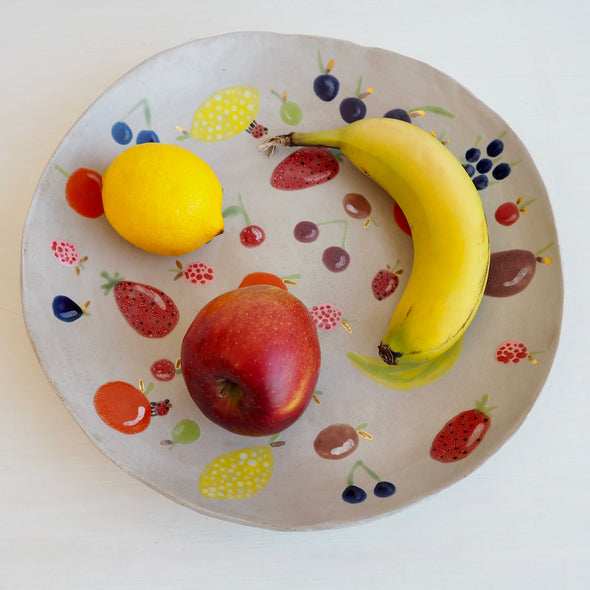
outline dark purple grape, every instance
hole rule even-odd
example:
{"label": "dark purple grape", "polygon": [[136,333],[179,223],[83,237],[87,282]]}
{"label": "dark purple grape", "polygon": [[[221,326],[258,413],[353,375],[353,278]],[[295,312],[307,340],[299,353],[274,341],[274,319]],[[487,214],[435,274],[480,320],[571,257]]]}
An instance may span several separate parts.
{"label": "dark purple grape", "polygon": [[514,249],[510,250],[491,253],[490,266],[488,278],[485,290],[485,295],[496,297],[505,297],[514,295],[521,292],[529,285],[535,274],[537,261],[535,255],[531,251],[520,249]]}
{"label": "dark purple grape", "polygon": [[81,307],[71,299],[69,297],[62,295],[58,295],[53,299],[52,306],[53,313],[56,318],[64,322],[71,323],[82,317],[83,311]]}
{"label": "dark purple grape", "polygon": [[489,143],[486,149],[486,152],[488,156],[493,158],[499,156],[503,152],[504,146],[503,142],[499,139],[495,139]]}
{"label": "dark purple grape", "polygon": [[160,141],[158,135],[154,131],[150,130],[143,130],[138,133],[136,141],[137,144],[148,143],[159,143]]}
{"label": "dark purple grape", "polygon": [[486,188],[488,186],[489,182],[488,177],[485,175],[479,175],[474,178],[473,179],[473,183],[475,186],[477,190],[482,190]]}
{"label": "dark purple grape", "polygon": [[325,249],[322,256],[322,261],[327,269],[333,272],[342,272],[347,268],[350,262],[350,256],[346,250],[338,246],[332,246]]}
{"label": "dark purple grape", "polygon": [[471,177],[474,175],[475,171],[475,169],[473,165],[471,164],[464,164],[464,168],[470,177]]}
{"label": "dark purple grape", "polygon": [[342,498],[346,503],[356,504],[362,502],[366,499],[367,495],[365,491],[361,488],[355,485],[350,485],[346,487],[342,494]]}
{"label": "dark purple grape", "polygon": [[309,221],[302,221],[297,223],[294,229],[293,233],[296,240],[303,243],[309,243],[313,242],[318,238],[319,234],[319,229],[317,225],[313,222]]}
{"label": "dark purple grape", "polygon": [[492,176],[497,180],[502,180],[506,178],[511,172],[511,166],[507,163],[501,163],[496,166],[492,172]]}
{"label": "dark purple grape", "polygon": [[380,481],[375,485],[374,490],[374,495],[380,498],[384,498],[392,496],[396,491],[396,486],[392,483],[388,481]]}
{"label": "dark purple grape", "polygon": [[400,120],[408,123],[412,123],[411,118],[406,110],[400,108],[396,108],[388,111],[384,114],[384,118],[390,118]]}
{"label": "dark purple grape", "polygon": [[476,166],[477,171],[483,174],[487,173],[492,169],[493,165],[492,161],[488,158],[484,158],[479,161]]}
{"label": "dark purple grape", "polygon": [[354,97],[349,97],[342,100],[339,108],[341,116],[345,122],[350,123],[362,119],[366,116],[367,108],[364,102],[360,98]]}
{"label": "dark purple grape", "polygon": [[313,84],[313,88],[316,95],[322,100],[326,102],[332,101],[338,94],[340,84],[337,78],[330,74],[323,74],[316,77]]}
{"label": "dark purple grape", "polygon": [[112,126],[111,130],[111,134],[113,138],[118,144],[122,145],[126,145],[130,143],[134,134],[128,124],[122,121],[118,121]]}
{"label": "dark purple grape", "polygon": [[481,155],[481,151],[477,148],[471,148],[466,151],[465,157],[467,161],[472,163],[475,162],[479,159]]}
{"label": "dark purple grape", "polygon": [[348,193],[343,196],[342,202],[345,212],[350,216],[357,219],[365,219],[371,214],[372,208],[369,202],[362,194],[356,193]]}

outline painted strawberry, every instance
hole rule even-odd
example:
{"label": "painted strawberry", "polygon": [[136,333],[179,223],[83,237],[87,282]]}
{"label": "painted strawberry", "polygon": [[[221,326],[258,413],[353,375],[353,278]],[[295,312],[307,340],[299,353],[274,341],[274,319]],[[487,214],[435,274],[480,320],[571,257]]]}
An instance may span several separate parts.
{"label": "painted strawberry", "polygon": [[50,248],[51,252],[58,262],[66,266],[75,266],[76,274],[80,274],[80,270],[84,270],[83,264],[88,260],[88,256],[81,257],[78,248],[72,243],[59,239],[55,239],[51,241]]}
{"label": "painted strawberry", "polygon": [[339,162],[331,149],[323,147],[302,147],[293,152],[278,164],[271,175],[270,184],[275,188],[286,191],[303,189],[327,182],[335,177],[339,172]]}
{"label": "painted strawberry", "polygon": [[192,263],[185,268],[179,260],[177,260],[175,269],[171,271],[176,273],[174,280],[177,280],[183,277],[192,284],[197,285],[204,285],[214,280],[214,269],[205,263],[201,262]]}
{"label": "painted strawberry", "polygon": [[399,276],[403,273],[402,269],[392,271],[389,266],[385,269],[382,269],[377,272],[372,281],[371,286],[374,297],[379,301],[381,301],[387,298],[395,292],[399,284]]}
{"label": "painted strawberry", "polygon": [[112,277],[104,270],[101,275],[107,282],[101,287],[107,296],[112,290],[118,307],[121,313],[130,326],[140,335],[149,338],[160,338],[169,334],[179,322],[179,311],[175,304],[169,296],[161,290],[151,286],[131,281],[126,281],[116,273]]}
{"label": "painted strawberry", "polygon": [[491,425],[491,412],[497,407],[487,407],[488,395],[486,394],[475,404],[475,408],[460,413],[447,422],[433,440],[430,452],[432,458],[443,463],[451,463],[465,458],[480,444]]}
{"label": "painted strawberry", "polygon": [[315,305],[310,310],[312,316],[316,324],[317,328],[328,331],[333,330],[341,324],[342,318],[342,313],[340,309],[331,303],[325,303],[323,304]]}

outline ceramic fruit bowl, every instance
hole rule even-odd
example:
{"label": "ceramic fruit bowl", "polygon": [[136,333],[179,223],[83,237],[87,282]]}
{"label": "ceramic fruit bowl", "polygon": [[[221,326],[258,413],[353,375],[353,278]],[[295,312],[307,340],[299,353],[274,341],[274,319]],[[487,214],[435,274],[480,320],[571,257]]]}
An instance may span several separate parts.
{"label": "ceramic fruit bowl", "polygon": [[[23,303],[28,332],[48,379],[91,441],[120,467],[170,498],[201,513],[245,524],[287,530],[343,526],[390,514],[463,478],[489,458],[515,432],[535,402],[550,369],[558,341],[563,299],[560,255],[550,203],[542,181],[525,147],[504,121],[454,80],[425,64],[391,52],[325,38],[258,33],[238,33],[193,42],[156,55],[129,72],[89,107],[58,147],[42,175],[24,228],[22,269]],[[461,161],[480,194],[488,218],[494,262],[484,300],[463,342],[434,367],[375,382],[352,361],[356,356],[374,354],[412,269],[412,241],[402,215],[390,197],[330,149],[284,149],[267,158],[257,148],[265,137],[293,131],[333,128],[363,117],[399,117],[432,133]],[[236,287],[251,272],[273,273],[311,310],[319,330],[323,361],[315,397],[300,420],[277,436],[262,439],[234,435],[207,421],[189,397],[178,366],[182,337],[199,309],[218,294]],[[191,150],[211,165],[223,185],[225,232],[205,246],[179,258],[154,256],[129,245],[112,230],[101,211],[100,178],[112,160],[130,145],[149,141],[167,142]],[[161,322],[151,326],[144,306],[159,301]],[[135,308],[119,307],[125,292],[135,294]]]}

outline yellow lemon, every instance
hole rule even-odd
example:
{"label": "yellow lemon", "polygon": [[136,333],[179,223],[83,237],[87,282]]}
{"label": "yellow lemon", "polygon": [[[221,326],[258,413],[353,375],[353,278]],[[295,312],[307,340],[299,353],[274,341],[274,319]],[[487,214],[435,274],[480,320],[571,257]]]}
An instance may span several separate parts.
{"label": "yellow lemon", "polygon": [[221,455],[212,461],[202,470],[199,480],[199,488],[202,495],[209,498],[223,499],[228,500],[245,499],[251,497],[263,489],[268,483],[272,475],[274,465],[273,452],[267,444],[253,447],[244,448]]}
{"label": "yellow lemon", "polygon": [[131,147],[117,156],[102,177],[102,194],[105,216],[114,229],[124,238],[139,248],[156,254],[178,256],[191,252],[208,242],[223,231],[222,202],[222,189],[216,176],[208,164],[191,152],[178,146],[158,143],[144,143]]}

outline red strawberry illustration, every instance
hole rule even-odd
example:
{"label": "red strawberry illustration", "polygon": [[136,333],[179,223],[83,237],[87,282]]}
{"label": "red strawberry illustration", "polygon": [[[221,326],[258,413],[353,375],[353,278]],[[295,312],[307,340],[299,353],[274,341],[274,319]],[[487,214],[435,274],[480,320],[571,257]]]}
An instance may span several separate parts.
{"label": "red strawberry illustration", "polygon": [[443,463],[451,463],[465,458],[480,444],[491,425],[491,412],[497,407],[487,407],[488,396],[486,393],[476,404],[474,409],[464,411],[447,422],[433,440],[430,452],[432,458]]}
{"label": "red strawberry illustration", "polygon": [[340,325],[342,318],[342,313],[340,309],[334,305],[329,303],[314,305],[310,310],[312,316],[316,324],[317,328],[329,331]]}
{"label": "red strawberry illustration", "polygon": [[381,301],[385,299],[395,292],[399,284],[399,277],[403,272],[402,268],[392,272],[389,265],[386,269],[379,270],[374,277],[371,284],[372,291],[375,298],[379,301]]}
{"label": "red strawberry illustration", "polygon": [[117,273],[112,277],[105,271],[100,274],[107,282],[101,286],[106,296],[112,290],[118,307],[124,318],[135,331],[142,336],[150,338],[162,338],[171,332],[179,321],[179,311],[172,299],[164,292],[151,286],[131,281],[126,281]]}
{"label": "red strawberry illustration", "polygon": [[204,285],[214,280],[214,271],[212,267],[202,262],[192,263],[185,268],[180,261],[176,260],[176,269],[170,269],[176,273],[174,280],[177,280],[183,277],[192,284],[197,285],[197,284]]}
{"label": "red strawberry illustration", "polygon": [[66,266],[75,266],[76,274],[79,274],[84,268],[83,264],[88,260],[88,256],[81,257],[78,248],[73,244],[60,239],[55,239],[51,241],[50,249],[54,257],[62,264]]}
{"label": "red strawberry illustration", "polygon": [[271,175],[270,184],[275,188],[288,191],[293,190],[298,190],[325,183],[334,178],[339,172],[339,162],[331,149],[322,147],[302,147],[293,152],[278,164]]}

